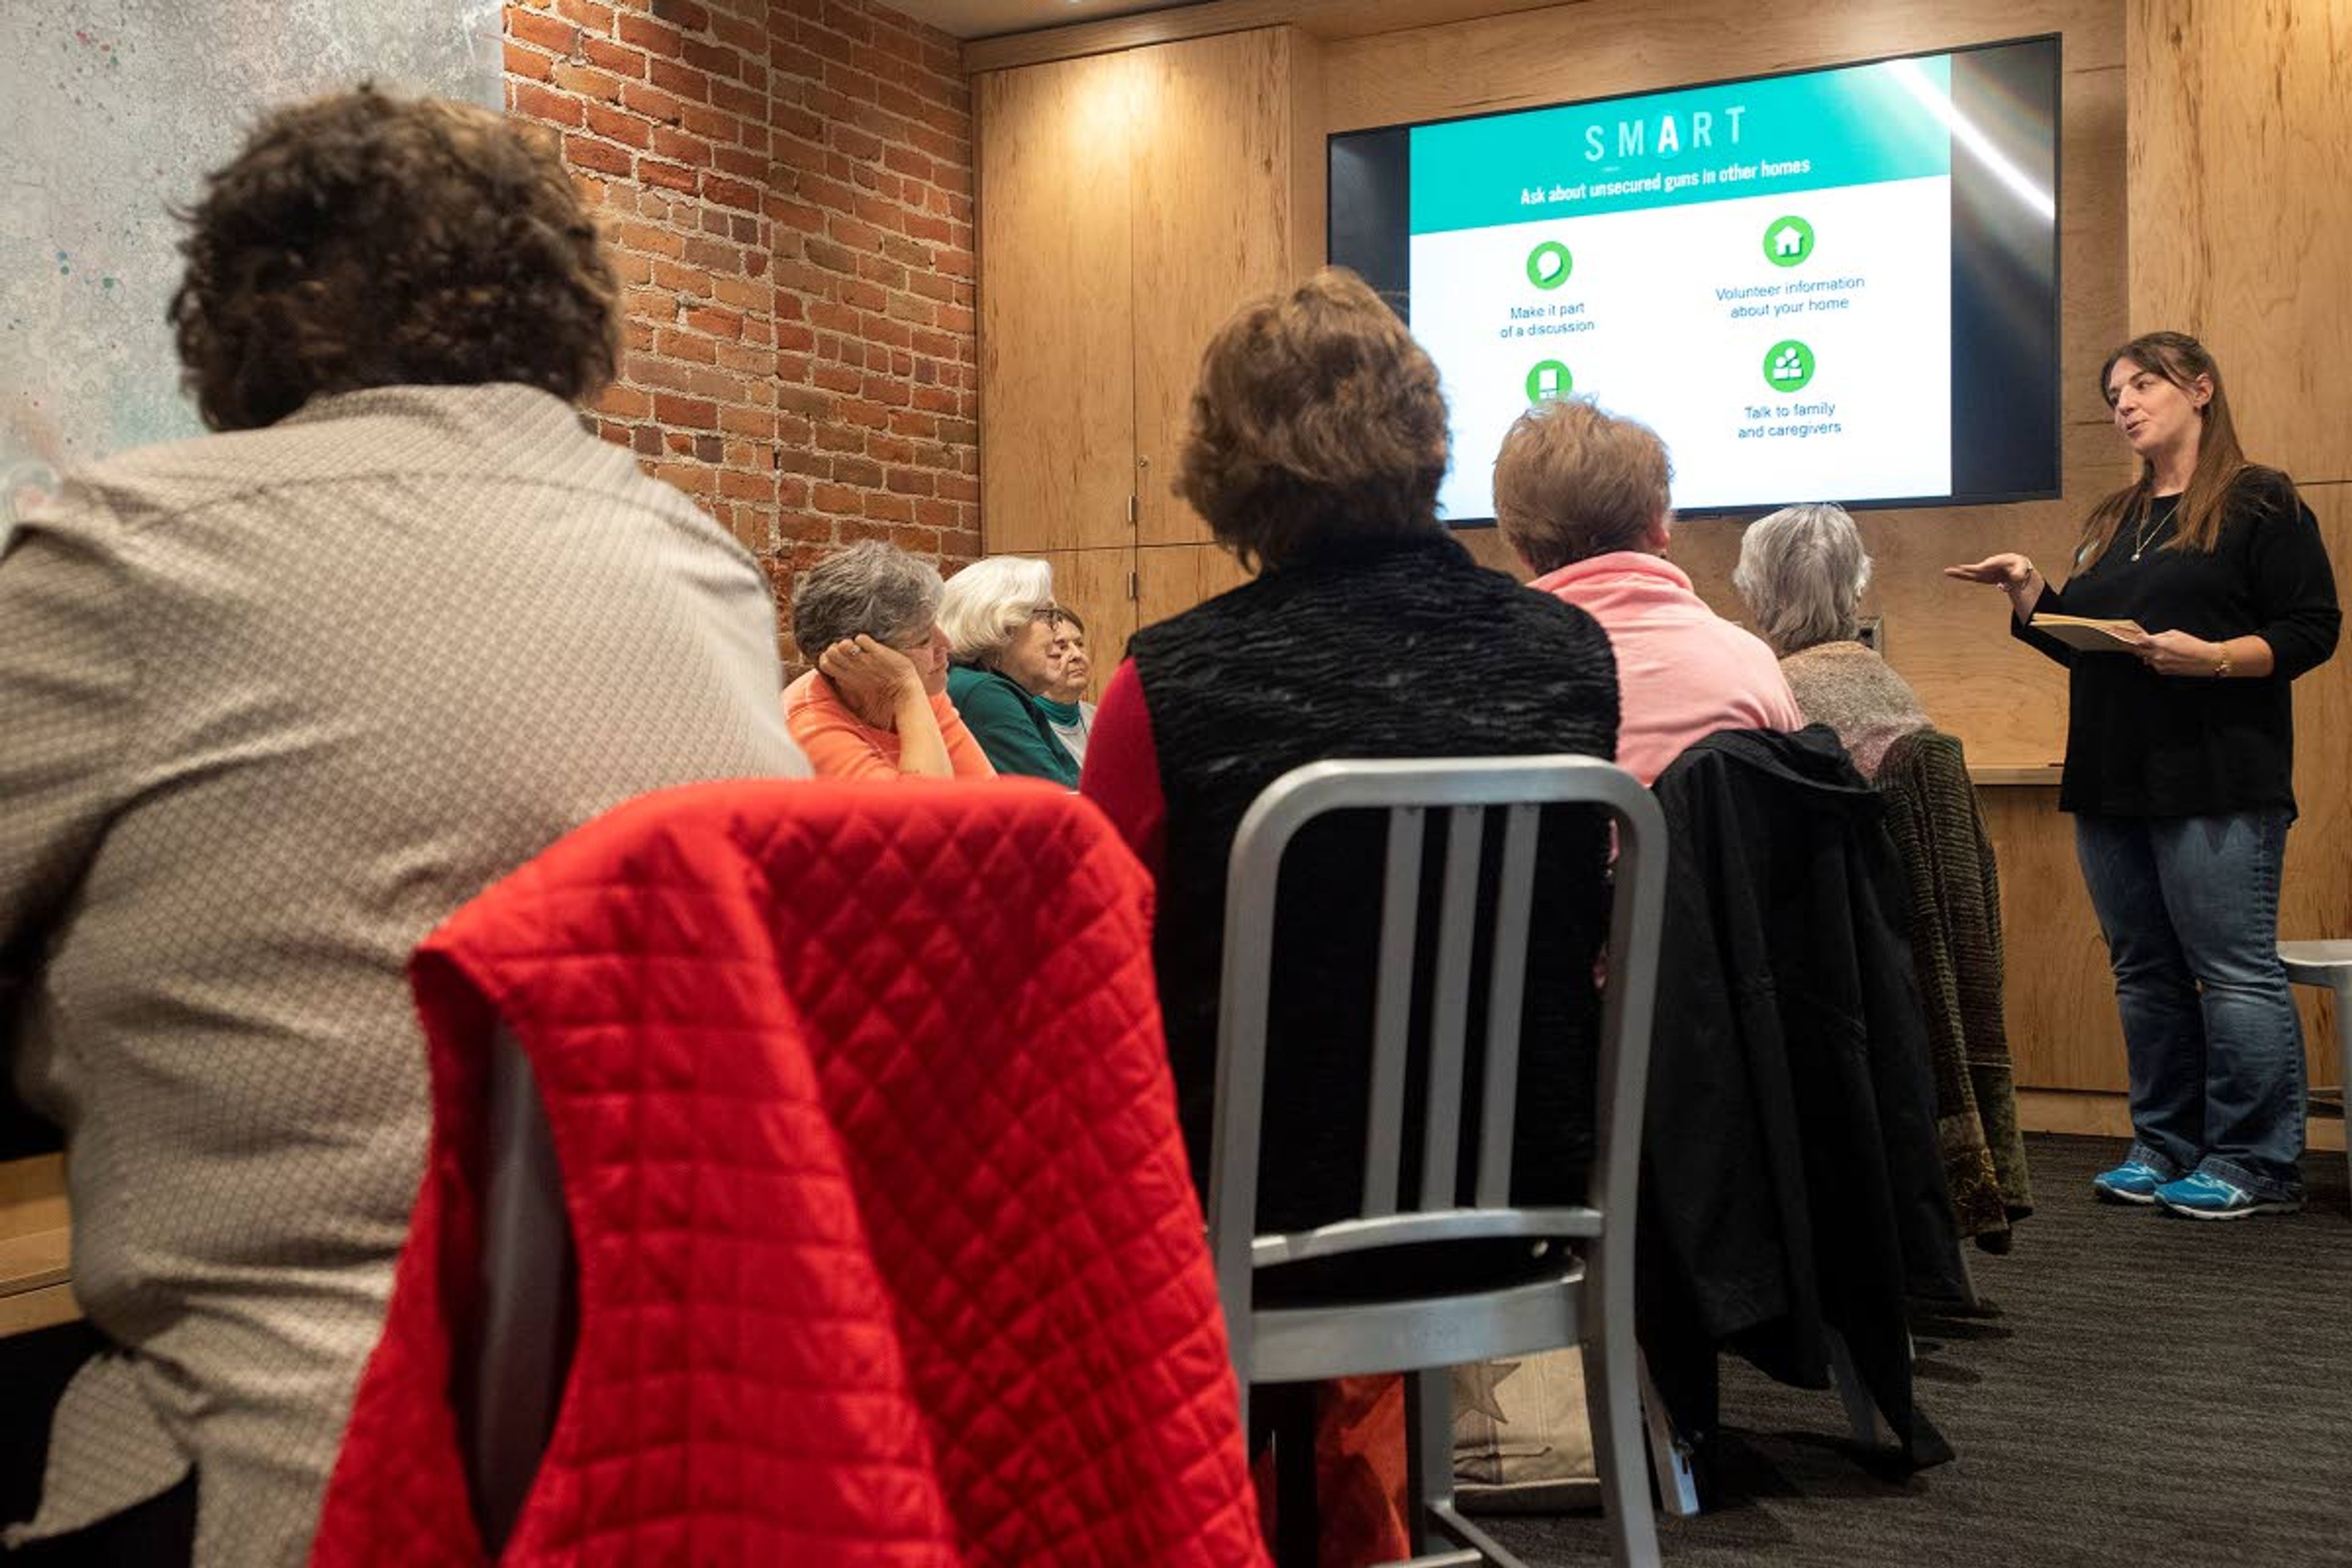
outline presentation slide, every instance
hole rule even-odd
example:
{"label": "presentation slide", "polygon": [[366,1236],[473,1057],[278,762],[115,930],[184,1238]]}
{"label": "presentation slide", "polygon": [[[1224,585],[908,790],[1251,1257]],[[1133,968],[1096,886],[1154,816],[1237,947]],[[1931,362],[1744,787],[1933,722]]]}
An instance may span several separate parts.
{"label": "presentation slide", "polygon": [[1677,509],[1729,509],[1825,498],[1941,498],[1954,493],[1951,58],[1925,58],[1412,128],[1410,132],[1409,262],[1412,330],[1438,364],[1454,419],[1454,466],[1439,500],[1449,519],[1491,518],[1492,460],[1509,425],[1535,400],[1580,395],[1654,426],[1674,454]]}

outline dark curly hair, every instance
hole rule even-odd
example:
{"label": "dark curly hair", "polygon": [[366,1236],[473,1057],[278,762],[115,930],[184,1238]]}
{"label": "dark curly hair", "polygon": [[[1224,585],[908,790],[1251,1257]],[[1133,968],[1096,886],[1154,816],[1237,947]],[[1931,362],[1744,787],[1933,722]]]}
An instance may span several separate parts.
{"label": "dark curly hair", "polygon": [[1434,500],[1448,462],[1447,418],[1435,368],[1393,311],[1356,274],[1327,267],[1294,289],[1252,300],[1220,328],[1205,350],[1173,489],[1203,514],[1214,537],[1247,567],[1280,568],[1327,552],[1378,549],[1405,536],[1439,531]]}
{"label": "dark curly hair", "polygon": [[211,429],[267,427],[320,395],[389,384],[529,384],[575,403],[594,395],[616,374],[621,344],[616,279],[558,155],[488,109],[446,100],[396,99],[367,87],[287,108],[266,118],[234,161],[209,175],[202,200],[184,215],[186,273],[169,307],[186,385]]}

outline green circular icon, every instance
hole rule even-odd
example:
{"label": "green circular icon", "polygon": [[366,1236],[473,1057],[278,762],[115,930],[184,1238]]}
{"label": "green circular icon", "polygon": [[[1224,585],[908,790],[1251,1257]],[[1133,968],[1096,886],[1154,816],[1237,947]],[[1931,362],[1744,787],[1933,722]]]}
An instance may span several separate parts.
{"label": "green circular icon", "polygon": [[1561,287],[1572,272],[1573,259],[1569,248],[1556,241],[1546,241],[1535,247],[1528,255],[1526,265],[1528,278],[1537,288],[1549,290]]}
{"label": "green circular icon", "polygon": [[1562,361],[1545,360],[1536,363],[1528,374],[1525,384],[1528,400],[1530,404],[1566,397],[1573,392],[1573,380],[1570,369]]}
{"label": "green circular icon", "polygon": [[1764,254],[1774,265],[1785,268],[1799,266],[1811,256],[1814,247],[1814,230],[1803,217],[1790,215],[1777,218],[1766,226],[1762,242]]}
{"label": "green circular icon", "polygon": [[1816,367],[1815,356],[1809,346],[1796,340],[1784,340],[1773,345],[1765,357],[1763,366],[1764,376],[1769,385],[1779,392],[1793,392],[1802,389],[1812,379]]}

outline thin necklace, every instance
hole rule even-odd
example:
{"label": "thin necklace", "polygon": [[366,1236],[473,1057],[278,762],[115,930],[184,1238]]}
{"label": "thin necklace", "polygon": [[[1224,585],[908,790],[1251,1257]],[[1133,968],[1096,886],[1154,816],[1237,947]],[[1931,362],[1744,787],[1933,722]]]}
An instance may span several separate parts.
{"label": "thin necklace", "polygon": [[2139,561],[2147,546],[2161,530],[2164,520],[2156,517],[2151,500],[2147,521],[2154,524],[2153,528],[2147,527],[2146,523],[2135,526],[2135,547],[2130,558],[2134,563]]}

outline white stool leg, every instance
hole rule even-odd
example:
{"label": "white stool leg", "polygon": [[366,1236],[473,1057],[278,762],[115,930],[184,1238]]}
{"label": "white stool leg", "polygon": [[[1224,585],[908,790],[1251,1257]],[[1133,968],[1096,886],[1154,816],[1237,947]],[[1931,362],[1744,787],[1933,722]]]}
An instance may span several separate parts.
{"label": "white stool leg", "polygon": [[2352,1175],[2352,974],[2338,973],[2334,984],[2336,1029],[2339,1047],[2339,1091],[2345,1099],[2347,1116],[2345,1123],[2347,1175]]}

